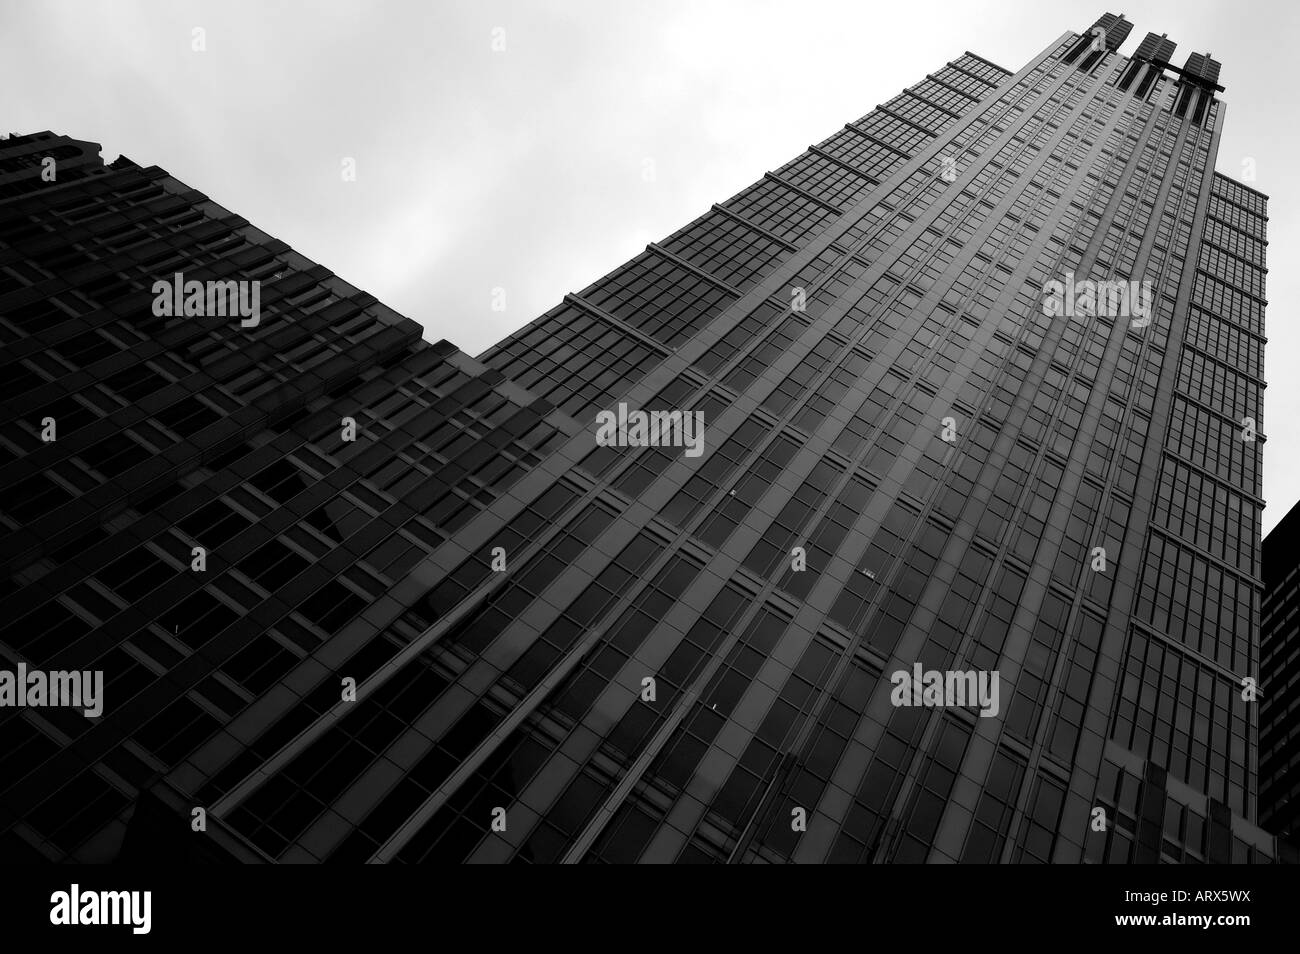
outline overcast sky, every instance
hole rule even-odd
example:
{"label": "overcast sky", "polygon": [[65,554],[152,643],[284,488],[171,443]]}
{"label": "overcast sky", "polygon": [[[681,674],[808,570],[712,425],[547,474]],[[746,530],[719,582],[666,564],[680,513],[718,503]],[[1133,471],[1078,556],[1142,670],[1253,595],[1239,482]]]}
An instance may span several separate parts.
{"label": "overcast sky", "polygon": [[[0,0],[0,128],[16,134],[46,129],[103,144],[107,161],[123,153],[141,165],[157,165],[422,324],[431,341],[446,337],[471,356],[726,198],[968,49],[1014,72],[1066,30],[1082,31],[1108,8],[1136,23],[1121,52],[1132,53],[1148,29],[1175,39],[1177,65],[1193,50],[1220,59],[1228,113],[1217,168],[1240,179],[1245,158],[1254,159],[1257,188],[1271,195],[1265,470],[1265,531],[1300,497],[1300,330],[1290,308],[1300,284],[1295,188],[1287,172],[1300,146],[1293,69],[1300,4],[1233,2],[965,2],[622,0],[351,2]],[[356,182],[344,182],[343,159],[355,159]],[[505,289],[505,312],[491,309],[496,288]],[[194,51],[194,28],[202,28],[205,51]]]}

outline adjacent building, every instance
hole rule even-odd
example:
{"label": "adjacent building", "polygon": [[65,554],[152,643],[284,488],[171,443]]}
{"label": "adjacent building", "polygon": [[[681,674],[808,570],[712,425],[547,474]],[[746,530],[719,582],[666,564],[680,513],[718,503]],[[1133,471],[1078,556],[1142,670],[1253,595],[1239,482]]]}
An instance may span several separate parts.
{"label": "adjacent building", "polygon": [[474,358],[421,340],[418,326],[157,168],[98,161],[97,146],[44,132],[0,141],[0,505],[1,667],[104,673],[102,716],[53,705],[0,708],[0,857],[59,861],[162,857],[283,862],[1208,862],[1273,860],[1276,841],[1257,826],[1260,542],[1266,197],[1214,170],[1224,116],[1218,62],[1197,53],[1173,67],[1174,41],[1150,33],[1130,57],[1118,52],[1132,25],[1110,13],[1011,71],[966,52]]}
{"label": "adjacent building", "polygon": [[1260,824],[1292,845],[1300,841],[1300,720],[1297,712],[1300,696],[1296,689],[1300,676],[1300,504],[1295,505],[1263,540],[1262,661],[1260,740]]}

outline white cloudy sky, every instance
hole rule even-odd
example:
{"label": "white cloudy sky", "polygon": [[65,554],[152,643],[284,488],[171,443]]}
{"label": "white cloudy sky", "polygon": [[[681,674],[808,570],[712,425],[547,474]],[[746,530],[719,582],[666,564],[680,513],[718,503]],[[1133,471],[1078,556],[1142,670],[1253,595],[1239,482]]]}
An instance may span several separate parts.
{"label": "white cloudy sky", "polygon": [[[1195,50],[1221,59],[1228,112],[1218,169],[1240,177],[1246,157],[1255,160],[1257,187],[1271,196],[1265,481],[1267,531],[1300,495],[1300,330],[1290,310],[1298,286],[1296,190],[1288,173],[1297,152],[1294,52],[1300,45],[1300,4],[1235,0],[1126,1],[1108,8],[1099,0],[880,3],[869,0],[591,0],[348,2],[241,0],[0,0],[0,126],[8,133],[47,129],[103,144],[104,155],[159,166],[423,324],[430,339],[447,338],[473,355],[642,249],[968,49],[1014,71],[1067,29],[1081,31],[1109,8],[1136,23],[1122,52],[1131,53],[1146,31],[1164,32],[1177,42],[1176,63]],[[341,181],[342,158],[356,158],[357,181]],[[506,291],[506,311],[491,310],[493,288]],[[192,50],[193,28],[206,31],[206,52]],[[505,51],[491,49],[496,29],[504,30]],[[642,178],[646,160],[653,161],[654,181]]]}

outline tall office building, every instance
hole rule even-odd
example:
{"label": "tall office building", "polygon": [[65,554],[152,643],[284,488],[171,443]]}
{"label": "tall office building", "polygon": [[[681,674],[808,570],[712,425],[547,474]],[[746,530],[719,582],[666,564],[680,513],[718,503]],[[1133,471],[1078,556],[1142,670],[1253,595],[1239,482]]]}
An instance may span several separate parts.
{"label": "tall office building", "polygon": [[1262,547],[1264,588],[1262,604],[1261,648],[1262,674],[1260,709],[1260,824],[1292,845],[1300,843],[1300,695],[1295,691],[1300,679],[1300,504],[1296,504],[1264,539]]}
{"label": "tall office building", "polygon": [[[1275,842],[1256,825],[1256,707],[1242,681],[1258,677],[1259,543],[1265,196],[1213,171],[1224,115],[1216,61],[1195,53],[1176,69],[1172,41],[1149,34],[1131,57],[1117,53],[1131,25],[1109,13],[1082,33],[1067,32],[1014,73],[967,52],[478,356],[419,342],[417,327],[156,168],[96,163],[94,145],[45,134],[9,139],[0,153],[0,330],[3,346],[3,655],[13,667],[104,671],[103,714],[29,705],[0,711],[0,848],[6,856],[87,860],[179,854],[210,859],[369,862],[1078,862],[1270,860]],[[261,282],[258,319],[218,296],[186,293],[183,281]]]}

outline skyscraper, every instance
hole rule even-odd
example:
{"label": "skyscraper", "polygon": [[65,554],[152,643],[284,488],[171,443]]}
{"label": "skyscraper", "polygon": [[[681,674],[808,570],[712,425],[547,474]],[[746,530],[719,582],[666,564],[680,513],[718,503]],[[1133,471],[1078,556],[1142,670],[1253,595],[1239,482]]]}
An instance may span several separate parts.
{"label": "skyscraper", "polygon": [[47,133],[9,139],[0,156],[0,319],[4,340],[4,655],[15,668],[103,672],[102,715],[32,704],[0,711],[0,852],[81,861],[178,853],[210,859],[367,862],[1211,861],[1271,859],[1274,840],[1255,825],[1260,486],[1265,196],[1213,171],[1223,116],[1217,62],[1197,53],[1173,68],[1174,41],[1149,34],[1130,58],[1118,53],[1131,24],[1108,13],[1081,34],[1066,32],[1015,73],[967,52],[474,358],[419,340],[418,327],[157,169],[95,162],[96,147]]}
{"label": "skyscraper", "polygon": [[1262,826],[1294,845],[1300,838],[1300,735],[1297,731],[1296,699],[1293,687],[1300,675],[1300,580],[1300,504],[1295,505],[1262,541],[1264,593],[1262,603],[1261,649],[1262,671],[1267,674],[1260,702],[1260,747],[1261,769],[1259,813]]}

